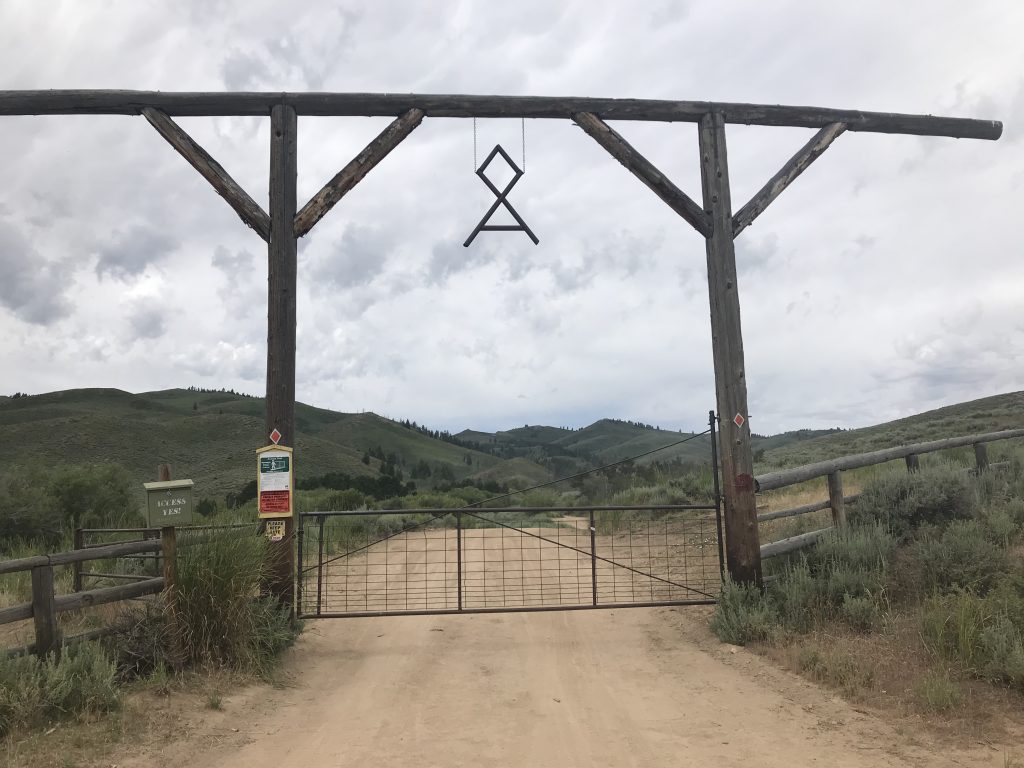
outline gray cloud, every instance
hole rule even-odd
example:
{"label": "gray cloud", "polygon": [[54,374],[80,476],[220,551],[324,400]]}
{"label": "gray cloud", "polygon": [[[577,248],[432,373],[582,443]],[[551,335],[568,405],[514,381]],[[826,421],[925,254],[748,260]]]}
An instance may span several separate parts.
{"label": "gray cloud", "polygon": [[330,290],[354,288],[367,285],[383,272],[395,243],[395,233],[382,228],[351,223],[345,230],[339,244],[317,262],[314,268],[315,279],[321,288]]}
{"label": "gray cloud", "polygon": [[426,269],[426,276],[429,282],[435,285],[443,284],[453,276],[481,265],[494,261],[497,256],[496,252],[483,243],[475,241],[471,247],[467,248],[460,243],[448,241],[435,243],[431,251],[431,256]]}
{"label": "gray cloud", "polygon": [[220,270],[229,278],[238,279],[251,272],[255,263],[255,256],[248,250],[243,248],[233,253],[230,249],[222,245],[218,245],[211,260],[212,265]]}
{"label": "gray cloud", "polygon": [[0,298],[0,304],[9,310],[17,317],[26,322],[39,325],[48,325],[69,315],[72,308],[66,296],[66,289],[70,286],[72,275],[66,264],[45,261],[26,239],[9,223],[0,218]]}
{"label": "gray cloud", "polygon": [[147,224],[133,226],[126,230],[114,232],[110,242],[98,248],[97,253],[96,273],[99,278],[110,277],[121,280],[126,280],[138,276],[149,266],[164,260],[179,244],[166,232]]}
{"label": "gray cloud", "polygon": [[747,236],[737,238],[735,247],[737,267],[742,270],[763,270],[772,265],[779,257],[779,252],[778,236],[773,232],[759,238],[753,238],[746,232]]}
{"label": "gray cloud", "polygon": [[166,314],[159,308],[143,304],[139,306],[129,315],[128,320],[134,338],[149,339],[156,339],[162,337],[166,332]]}

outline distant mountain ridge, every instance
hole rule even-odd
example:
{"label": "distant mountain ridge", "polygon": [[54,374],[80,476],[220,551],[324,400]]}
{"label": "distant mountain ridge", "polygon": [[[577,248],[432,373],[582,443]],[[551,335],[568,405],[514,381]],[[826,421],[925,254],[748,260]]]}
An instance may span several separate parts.
{"label": "distant mountain ridge", "polygon": [[[0,477],[35,466],[45,468],[61,464],[116,462],[125,466],[139,482],[153,479],[157,463],[172,463],[174,476],[195,479],[197,495],[221,498],[254,478],[254,449],[265,444],[263,398],[225,391],[178,389],[134,394],[115,389],[76,389],[30,396],[0,396],[0,436],[12,453],[0,466]],[[708,436],[665,430],[639,423],[606,418],[579,429],[534,425],[493,432],[466,429],[455,434],[430,430],[413,422],[394,421],[371,413],[343,413],[296,403],[297,470],[301,479],[333,473],[375,476],[385,470],[394,472],[424,488],[472,479],[524,487],[684,442],[640,459],[640,463],[677,461],[686,464],[705,464],[711,459]],[[795,430],[772,436],[754,436],[753,444],[756,468],[788,466],[840,455],[934,438],[1024,426],[1024,391],[954,405],[868,428],[851,430]]]}

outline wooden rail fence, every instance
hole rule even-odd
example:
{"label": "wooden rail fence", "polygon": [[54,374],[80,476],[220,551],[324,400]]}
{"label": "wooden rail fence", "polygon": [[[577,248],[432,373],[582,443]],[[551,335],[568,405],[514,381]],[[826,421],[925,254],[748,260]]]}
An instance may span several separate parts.
{"label": "wooden rail fence", "polygon": [[782,488],[822,477],[826,479],[828,499],[788,509],[757,514],[758,523],[782,518],[793,517],[829,509],[832,514],[832,525],[823,528],[762,545],[760,551],[762,559],[778,556],[812,545],[826,533],[846,525],[846,506],[857,501],[859,494],[843,495],[842,471],[880,464],[901,458],[905,460],[908,473],[918,470],[920,455],[953,448],[973,446],[975,457],[975,471],[980,472],[996,466],[988,462],[987,443],[1024,437],[1024,428],[942,439],[851,455],[758,475],[754,479],[756,492],[762,492]]}
{"label": "wooden rail fence", "polygon": [[[174,537],[165,537],[160,540],[131,541],[76,549],[60,553],[35,556],[0,562],[0,575],[31,571],[32,601],[0,609],[0,625],[31,619],[34,623],[35,642],[26,648],[13,649],[7,652],[9,656],[27,652],[41,656],[58,650],[66,643],[97,636],[102,630],[90,632],[67,639],[62,638],[57,618],[60,613],[156,594],[165,591],[171,596],[174,586]],[[67,565],[76,566],[82,562],[136,555],[145,553],[163,553],[164,576],[145,578],[134,583],[74,592],[67,595],[56,595],[54,587],[54,568]]]}

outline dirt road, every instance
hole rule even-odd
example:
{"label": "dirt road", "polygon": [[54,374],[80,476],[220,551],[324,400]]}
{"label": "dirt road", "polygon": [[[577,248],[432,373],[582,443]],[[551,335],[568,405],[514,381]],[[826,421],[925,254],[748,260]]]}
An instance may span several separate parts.
{"label": "dirt road", "polygon": [[128,747],[113,762],[120,766],[184,765],[193,768],[335,768],[343,766],[504,766],[530,768],[586,766],[859,766],[1005,765],[1001,747],[976,745],[963,752],[916,738],[911,728],[893,726],[741,649],[721,645],[705,630],[705,608],[663,608],[559,613],[353,619],[312,621],[287,662],[290,684],[283,688],[255,687],[224,698],[222,711],[207,710],[195,699],[189,711],[179,711],[167,743]]}

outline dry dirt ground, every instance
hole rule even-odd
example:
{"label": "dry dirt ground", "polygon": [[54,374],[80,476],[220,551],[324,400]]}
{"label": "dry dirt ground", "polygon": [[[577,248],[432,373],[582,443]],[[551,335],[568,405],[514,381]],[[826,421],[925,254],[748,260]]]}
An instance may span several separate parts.
{"label": "dry dirt ground", "polygon": [[193,768],[334,768],[340,766],[530,766],[831,766],[1014,766],[1024,754],[1024,744],[968,743],[862,710],[744,650],[722,645],[706,630],[707,608],[688,607],[549,613],[337,619],[311,622],[286,662],[284,687],[254,686],[224,696],[221,710],[206,709],[200,696],[151,697],[151,707],[166,710],[166,730],[153,729],[140,743],[124,743],[103,764],[126,767],[178,765]]}

